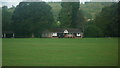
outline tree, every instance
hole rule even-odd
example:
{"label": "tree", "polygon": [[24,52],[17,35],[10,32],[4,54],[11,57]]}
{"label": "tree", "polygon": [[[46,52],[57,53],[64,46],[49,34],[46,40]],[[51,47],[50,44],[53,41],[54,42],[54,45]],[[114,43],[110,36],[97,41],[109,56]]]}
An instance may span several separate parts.
{"label": "tree", "polygon": [[[79,5],[80,7],[79,0],[76,1],[78,2],[62,2],[61,4],[62,8],[60,13],[60,17],[61,27],[68,28],[77,28],[78,22],[79,17],[78,19],[79,16],[77,15],[81,14],[79,12],[79,7],[80,9]],[[63,1],[64,1],[65,0],[63,0]]]}
{"label": "tree", "polygon": [[12,12],[8,10],[10,9],[6,6],[3,6],[2,9],[2,31],[11,31],[11,22]]}
{"label": "tree", "polygon": [[103,32],[102,32],[101,28],[97,27],[95,23],[93,22],[95,21],[91,21],[87,22],[84,34],[86,38],[87,37],[102,37],[103,36]]}
{"label": "tree", "polygon": [[115,37],[119,36],[118,31],[118,25],[117,18],[118,20],[117,15],[118,15],[117,12],[117,5],[115,2],[113,5],[103,8],[99,15],[96,17],[95,21],[97,26],[102,29],[102,30],[104,34],[104,36],[110,36]]}
{"label": "tree", "polygon": [[42,31],[46,29],[52,28],[53,22],[54,24],[54,19],[51,11],[51,7],[47,4],[44,2],[20,2],[18,6],[16,8],[13,14],[12,19],[13,23],[12,21],[13,29],[18,36],[29,37],[30,34],[32,37],[39,37]]}
{"label": "tree", "polygon": [[72,17],[72,7],[71,2],[62,2],[61,4],[62,8],[60,14],[59,13],[60,17],[61,27],[66,28],[67,28],[71,27]]}
{"label": "tree", "polygon": [[[81,19],[77,17],[82,16],[80,14],[79,8],[80,8],[79,0],[77,1],[79,2],[74,2],[70,3],[72,4],[72,18],[71,27],[73,28],[77,28],[78,23],[81,23],[76,20]],[[80,16],[78,16],[78,15],[79,15]]]}
{"label": "tree", "polygon": [[90,19],[94,19],[96,14],[99,14],[97,13],[101,12],[102,8],[106,7],[104,6],[109,6],[113,4],[113,2],[85,2],[85,4],[81,4],[80,7],[81,10],[82,8],[83,13],[85,17],[85,18]]}
{"label": "tree", "polygon": [[[118,19],[117,23],[118,21],[118,26],[120,25],[120,0],[118,3],[118,9],[117,7],[118,14],[118,18],[116,19]],[[120,33],[119,29],[120,27],[118,27],[118,30],[119,37],[120,37]]]}
{"label": "tree", "polygon": [[52,11],[54,18],[57,23],[59,15],[59,14],[62,7],[61,8],[61,3],[59,2],[48,2],[48,4],[52,7]]}
{"label": "tree", "polygon": [[75,25],[76,23],[75,27],[81,29],[84,34],[84,31],[86,23],[82,10],[79,10],[77,13],[76,20],[75,21]]}
{"label": "tree", "polygon": [[102,37],[103,34],[102,33],[100,28],[94,25],[89,26],[91,25],[89,25],[85,30],[85,34],[84,32],[86,38],[87,37]]}

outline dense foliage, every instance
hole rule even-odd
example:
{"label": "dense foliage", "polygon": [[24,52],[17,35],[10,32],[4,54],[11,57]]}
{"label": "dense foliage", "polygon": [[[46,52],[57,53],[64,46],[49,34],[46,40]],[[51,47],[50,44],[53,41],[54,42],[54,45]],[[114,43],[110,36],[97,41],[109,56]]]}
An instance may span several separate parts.
{"label": "dense foliage", "polygon": [[79,24],[83,23],[84,18],[80,10],[79,11],[80,6],[79,2],[62,2],[61,4],[62,8],[59,15],[60,15],[60,17],[61,27],[66,28],[78,28],[82,25]]}
{"label": "dense foliage", "polygon": [[98,14],[95,20],[96,25],[100,28],[102,29],[104,36],[115,37],[119,36],[118,31],[118,23],[120,22],[117,21],[118,19],[117,15],[118,17],[117,5],[119,4],[116,3],[112,5],[104,8],[102,10],[100,13],[101,14]]}
{"label": "dense foliage", "polygon": [[103,7],[104,9],[105,6],[109,6],[113,4],[112,2],[85,2],[85,4],[82,4],[80,5],[81,9],[82,10],[85,17],[85,18],[90,19],[94,19],[96,15],[100,13]]}
{"label": "dense foliage", "polygon": [[120,37],[119,24],[120,26],[120,0],[117,5],[117,11],[116,9],[117,13],[117,22],[116,20],[117,25],[117,29],[118,33],[117,31],[117,36]]}
{"label": "dense foliage", "polygon": [[72,19],[72,5],[71,4],[73,3],[69,2],[62,2],[61,4],[62,8],[59,15],[60,15],[60,17],[61,27],[66,28],[71,27]]}
{"label": "dense foliage", "polygon": [[84,36],[87,37],[102,37],[103,36],[103,32],[102,31],[100,27],[99,29],[98,25],[97,27],[93,20],[86,22],[85,27]]}
{"label": "dense foliage", "polygon": [[76,28],[81,29],[81,30],[84,34],[85,37],[117,37],[120,35],[118,30],[119,28],[118,26],[120,22],[120,2],[118,3],[91,3],[79,4],[79,2],[60,2],[54,3],[36,2],[22,2],[16,7],[12,6],[14,7],[8,8],[7,6],[3,6],[2,9],[2,31],[11,31],[15,32],[16,35],[14,36],[19,37],[40,37],[41,32],[45,30],[46,29],[59,27],[60,28]]}
{"label": "dense foliage", "polygon": [[61,3],[59,2],[48,2],[48,4],[52,7],[52,11],[54,18],[57,23],[59,15],[59,14],[62,7],[61,8]]}
{"label": "dense foliage", "polygon": [[13,22],[12,21],[13,30],[16,34],[17,35],[20,37],[21,36],[26,37],[30,37],[27,35],[32,35],[32,37],[39,37],[41,32],[45,29],[47,29],[51,28],[54,22],[54,19],[51,11],[51,7],[47,4],[44,2],[21,2],[16,8],[13,14],[12,20]]}
{"label": "dense foliage", "polygon": [[5,31],[11,31],[11,20],[12,14],[15,8],[15,7],[8,8],[7,6],[3,6],[2,9],[2,30]]}

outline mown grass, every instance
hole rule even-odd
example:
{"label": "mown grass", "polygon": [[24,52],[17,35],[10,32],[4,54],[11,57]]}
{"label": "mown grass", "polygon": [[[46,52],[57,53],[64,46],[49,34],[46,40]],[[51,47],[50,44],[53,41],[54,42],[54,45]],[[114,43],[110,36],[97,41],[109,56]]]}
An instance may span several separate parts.
{"label": "mown grass", "polygon": [[73,39],[61,39],[43,38],[12,38],[10,39],[3,39],[3,66],[114,66],[118,65],[118,39],[116,38],[91,38]]}

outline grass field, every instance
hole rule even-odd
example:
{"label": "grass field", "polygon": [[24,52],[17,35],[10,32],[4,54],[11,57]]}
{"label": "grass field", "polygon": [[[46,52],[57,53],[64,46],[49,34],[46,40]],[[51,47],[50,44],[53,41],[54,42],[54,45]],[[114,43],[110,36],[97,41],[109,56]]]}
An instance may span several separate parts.
{"label": "grass field", "polygon": [[18,38],[13,38],[9,39],[3,39],[3,66],[114,66],[118,65],[118,39],[116,38],[91,38],[73,39],[60,39],[42,38]]}

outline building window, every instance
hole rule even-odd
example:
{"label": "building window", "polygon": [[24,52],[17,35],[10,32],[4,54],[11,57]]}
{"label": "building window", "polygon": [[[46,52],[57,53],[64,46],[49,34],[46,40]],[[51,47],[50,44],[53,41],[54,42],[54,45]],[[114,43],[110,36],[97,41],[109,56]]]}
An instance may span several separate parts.
{"label": "building window", "polygon": [[53,33],[52,36],[57,36],[57,33]]}
{"label": "building window", "polygon": [[77,33],[77,36],[81,36],[80,33]]}

